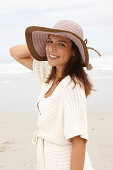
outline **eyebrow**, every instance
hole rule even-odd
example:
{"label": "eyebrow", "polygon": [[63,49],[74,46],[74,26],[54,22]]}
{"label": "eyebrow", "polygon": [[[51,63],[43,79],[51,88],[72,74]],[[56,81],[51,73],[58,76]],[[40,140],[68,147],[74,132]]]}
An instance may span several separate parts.
{"label": "eyebrow", "polygon": [[[58,40],[58,42],[63,42],[67,44],[68,43],[63,40]],[[48,39],[51,39],[52,40],[49,36],[48,35]]]}

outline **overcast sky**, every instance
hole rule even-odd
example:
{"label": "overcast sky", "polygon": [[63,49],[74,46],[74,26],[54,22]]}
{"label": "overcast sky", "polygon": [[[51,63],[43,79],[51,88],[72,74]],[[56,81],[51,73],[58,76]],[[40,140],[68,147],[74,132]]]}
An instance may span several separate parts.
{"label": "overcast sky", "polygon": [[[82,27],[84,31],[84,39],[87,38],[88,42],[87,46],[90,46],[96,49],[103,55],[113,55],[113,18],[113,0],[80,0],[77,2],[74,0],[65,1],[67,0],[34,0],[1,0],[0,3],[0,62],[7,61],[11,61],[13,60],[9,53],[9,47],[19,44],[26,44],[25,37],[25,29],[29,26],[33,25],[42,26],[53,27],[56,22],[63,19],[69,19],[74,21]],[[90,54],[96,54],[94,52]]]}

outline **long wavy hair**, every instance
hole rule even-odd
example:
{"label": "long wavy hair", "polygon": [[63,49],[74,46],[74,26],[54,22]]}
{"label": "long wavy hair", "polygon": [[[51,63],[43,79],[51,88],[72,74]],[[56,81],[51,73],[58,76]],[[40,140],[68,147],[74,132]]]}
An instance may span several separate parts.
{"label": "long wavy hair", "polygon": [[[75,43],[71,40],[72,46],[72,50],[75,50],[75,56],[71,56],[69,61],[66,64],[62,73],[62,77],[57,80],[57,82],[59,82],[63,79],[68,75],[70,75],[71,79],[74,83],[75,84],[74,88],[75,87],[77,82],[76,83],[75,77],[76,77],[81,88],[82,84],[84,87],[86,98],[91,92],[91,90],[94,90],[93,87],[92,83],[90,81],[88,76],[83,67],[83,62],[82,57],[80,53],[78,48]],[[50,80],[54,80],[56,77],[56,66],[53,66],[51,71],[45,82],[45,83],[49,83]]]}

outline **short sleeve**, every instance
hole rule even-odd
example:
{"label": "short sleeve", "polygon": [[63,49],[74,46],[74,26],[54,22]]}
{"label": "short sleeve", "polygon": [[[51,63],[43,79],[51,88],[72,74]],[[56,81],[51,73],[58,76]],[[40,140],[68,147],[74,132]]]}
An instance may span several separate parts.
{"label": "short sleeve", "polygon": [[88,136],[87,119],[86,101],[86,99],[85,92],[83,87],[80,87],[80,85],[76,83],[76,85],[74,89],[71,87],[66,86],[64,89],[64,135],[66,139],[72,138],[72,137],[80,135],[81,138],[83,138],[87,139],[86,142],[88,141]]}
{"label": "short sleeve", "polygon": [[47,75],[48,73],[49,75],[51,68],[52,70],[52,67],[48,65],[48,61],[39,61],[33,58],[33,62],[32,67],[33,71],[35,74],[39,87],[41,88],[44,81]]}

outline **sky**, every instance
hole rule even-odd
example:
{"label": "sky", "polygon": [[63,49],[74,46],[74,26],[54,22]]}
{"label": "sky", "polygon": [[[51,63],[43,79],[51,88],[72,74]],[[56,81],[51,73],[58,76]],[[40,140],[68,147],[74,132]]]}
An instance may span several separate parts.
{"label": "sky", "polygon": [[[25,35],[25,29],[29,26],[38,26],[53,27],[56,22],[61,20],[68,19],[73,21],[80,25],[83,29],[84,33],[84,39],[87,38],[88,40],[87,46],[93,47],[100,52],[102,56],[106,56],[111,55],[113,56],[113,50],[112,46],[113,42],[113,0],[81,0],[77,1],[73,0],[66,1],[66,0],[29,0],[18,0],[20,1],[14,0],[0,0],[0,63],[11,62],[15,60],[10,56],[9,49],[10,47],[21,44],[26,44]],[[92,56],[98,55],[93,51],[89,50],[89,54]]]}

